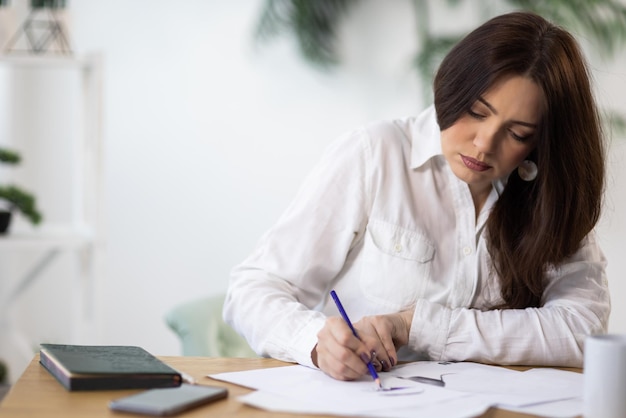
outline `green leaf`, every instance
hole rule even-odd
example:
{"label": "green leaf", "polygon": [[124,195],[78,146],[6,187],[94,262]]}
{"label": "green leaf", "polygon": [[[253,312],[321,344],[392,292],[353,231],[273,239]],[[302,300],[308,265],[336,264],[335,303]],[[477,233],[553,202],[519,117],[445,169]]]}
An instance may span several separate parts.
{"label": "green leaf", "polygon": [[65,8],[66,4],[66,0],[31,0],[31,8],[35,9],[40,8]]}
{"label": "green leaf", "polygon": [[12,209],[18,209],[35,225],[40,223],[43,217],[36,207],[35,197],[32,194],[21,189],[16,186],[10,185],[8,186],[0,186],[0,199],[3,199],[10,203]]}
{"label": "green leaf", "polygon": [[20,156],[17,152],[3,148],[0,148],[0,161],[3,162],[10,164],[17,164],[21,161],[21,157]]}
{"label": "green leaf", "polygon": [[357,2],[354,0],[267,0],[257,26],[255,34],[257,40],[264,41],[276,36],[283,32],[289,33],[297,39],[300,51],[306,60],[315,65],[325,68],[335,65],[339,62],[336,49],[336,32],[340,21],[351,5]]}
{"label": "green leaf", "polygon": [[[266,0],[256,29],[255,36],[257,41],[266,41],[283,33],[297,40],[300,51],[307,61],[321,68],[326,68],[339,64],[336,46],[338,29],[344,17],[358,1],[355,0]],[[508,5],[515,9],[535,12],[566,29],[579,38],[583,38],[598,52],[609,58],[626,45],[626,2],[619,0],[499,0],[500,5]],[[414,65],[421,79],[425,99],[429,99],[434,74],[441,60],[450,49],[465,33],[438,35],[430,27],[429,6],[437,1],[440,8],[442,4],[452,9],[468,2],[475,8],[480,3],[473,0],[448,0],[444,3],[438,0],[412,0],[414,5],[419,49],[415,54]],[[613,116],[611,126],[618,132],[625,119]]]}

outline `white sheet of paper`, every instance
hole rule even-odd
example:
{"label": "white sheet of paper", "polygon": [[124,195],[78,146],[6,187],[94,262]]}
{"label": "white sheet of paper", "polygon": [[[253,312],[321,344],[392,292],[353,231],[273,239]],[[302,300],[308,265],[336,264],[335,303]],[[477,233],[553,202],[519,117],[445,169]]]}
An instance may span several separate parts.
{"label": "white sheet of paper", "polygon": [[502,406],[501,408],[513,411],[521,412],[526,414],[549,418],[574,418],[582,415],[583,407],[583,399],[582,398],[577,398],[560,401],[556,401],[543,404],[533,405],[525,407],[518,407]]}
{"label": "white sheet of paper", "polygon": [[[387,373],[379,373],[384,387],[392,387],[396,390],[386,391],[378,391],[369,374],[356,381],[338,381],[318,370],[298,365],[284,367],[208,375],[214,379],[221,380],[258,390],[266,394],[273,394],[291,400],[285,403],[285,408],[293,408],[293,400],[299,400],[304,408],[308,408],[310,412],[340,415],[351,415],[374,411],[388,411],[395,408],[407,408],[436,403],[467,396],[466,394],[403,380],[397,379]],[[310,401],[314,399],[315,411],[310,410],[313,406]]]}
{"label": "white sheet of paper", "polygon": [[[548,390],[555,394],[563,390],[565,399],[518,407],[503,404],[499,405],[501,408],[543,417],[556,418],[572,418],[582,415],[583,411],[583,402],[582,398],[583,382],[583,374],[547,368],[534,368],[523,373],[526,379],[525,384],[537,391]],[[578,396],[570,398],[569,395],[577,393]]]}
{"label": "white sheet of paper", "polygon": [[[526,372],[515,371],[499,367],[466,362],[456,363],[416,362],[396,367],[390,372],[379,373],[384,386],[397,388],[392,391],[377,391],[371,377],[367,375],[356,381],[338,381],[317,370],[298,365],[248,371],[213,374],[209,377],[258,390],[242,397],[241,401],[260,408],[286,412],[313,413],[349,416],[354,415],[377,417],[402,417],[415,416],[416,411],[420,411],[420,416],[463,418],[479,415],[490,406],[503,405],[521,410],[527,409],[533,413],[550,410],[552,402],[573,399],[581,395],[582,387],[582,374],[551,369],[532,369]],[[420,376],[445,381],[445,387],[424,384],[400,378],[410,376]],[[576,403],[567,403],[571,410],[576,410]]]}
{"label": "white sheet of paper", "polygon": [[494,405],[505,405],[518,407],[574,398],[582,396],[582,374],[554,369],[546,368],[536,368],[523,372],[516,371],[500,367],[466,362],[455,363],[445,362],[416,362],[400,366],[392,371],[393,375],[402,377],[421,376],[444,380],[446,389],[479,395],[486,399],[490,399]]}
{"label": "white sheet of paper", "polygon": [[371,411],[339,411],[335,408],[330,409],[322,408],[319,404],[291,398],[260,390],[242,396],[238,398],[241,402],[252,406],[270,411],[303,414],[321,414],[345,416],[354,416],[378,418],[414,418],[418,416],[422,418],[471,418],[481,415],[488,409],[490,405],[475,397],[467,396],[436,403],[432,403],[425,405],[413,405],[406,407],[393,407],[392,409]]}

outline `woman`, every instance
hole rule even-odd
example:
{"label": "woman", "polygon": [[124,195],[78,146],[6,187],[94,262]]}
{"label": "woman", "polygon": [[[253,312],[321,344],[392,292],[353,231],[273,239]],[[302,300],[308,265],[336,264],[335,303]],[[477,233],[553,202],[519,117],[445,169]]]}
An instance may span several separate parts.
{"label": "woman", "polygon": [[[454,47],[441,64],[434,82],[434,105],[415,118],[375,123],[341,137],[327,152],[278,223],[264,235],[254,253],[233,270],[224,311],[224,319],[243,335],[258,354],[319,368],[336,379],[349,380],[367,374],[367,361],[386,371],[404,358],[556,366],[582,366],[584,337],[606,331],[610,307],[604,258],[592,231],[599,217],[604,183],[604,153],[600,123],[584,59],[572,35],[534,14],[519,12],[496,17],[476,29]],[[361,337],[353,336],[327,293],[335,288]]]}

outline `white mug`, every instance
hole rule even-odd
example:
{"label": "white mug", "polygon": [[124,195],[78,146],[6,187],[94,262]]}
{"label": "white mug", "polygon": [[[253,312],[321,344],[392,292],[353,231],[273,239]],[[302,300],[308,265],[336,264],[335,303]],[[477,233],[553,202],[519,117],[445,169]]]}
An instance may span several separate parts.
{"label": "white mug", "polygon": [[611,334],[589,336],[585,341],[584,364],[584,389],[583,393],[585,418],[626,418],[626,335]]}

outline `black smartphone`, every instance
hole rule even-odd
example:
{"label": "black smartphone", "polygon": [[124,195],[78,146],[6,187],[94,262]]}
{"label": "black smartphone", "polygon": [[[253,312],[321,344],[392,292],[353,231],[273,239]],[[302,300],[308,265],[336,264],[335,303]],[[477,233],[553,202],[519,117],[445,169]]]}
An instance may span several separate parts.
{"label": "black smartphone", "polygon": [[228,392],[226,388],[214,386],[208,386],[184,384],[179,387],[169,388],[150,389],[140,393],[113,400],[109,404],[110,409],[114,411],[135,413],[147,415],[164,416],[172,415],[202,405],[227,397]]}

